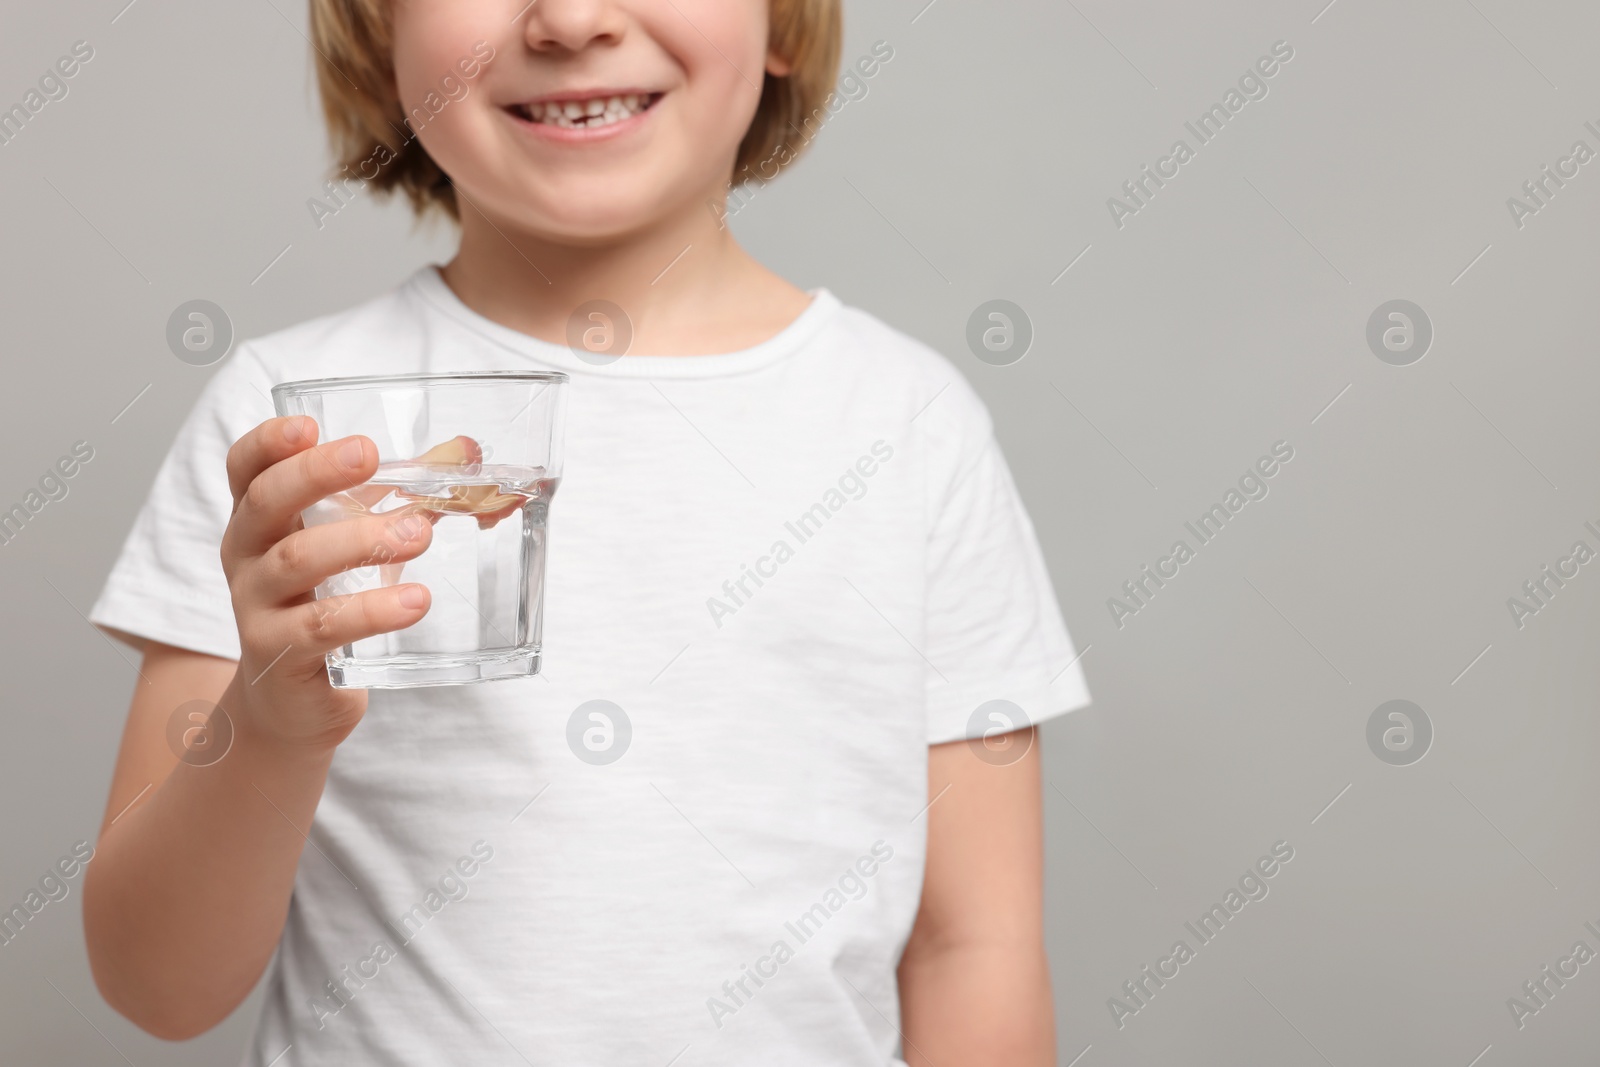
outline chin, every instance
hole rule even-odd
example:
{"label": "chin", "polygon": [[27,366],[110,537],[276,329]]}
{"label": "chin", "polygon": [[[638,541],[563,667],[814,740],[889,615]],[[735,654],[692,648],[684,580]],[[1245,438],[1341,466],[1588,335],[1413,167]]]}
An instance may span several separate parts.
{"label": "chin", "polygon": [[513,193],[505,205],[504,217],[518,230],[576,244],[602,244],[642,230],[676,212],[659,187],[649,188],[642,185],[639,174],[630,174],[625,183],[609,186],[592,180],[565,182],[556,190],[542,185],[519,196]]}

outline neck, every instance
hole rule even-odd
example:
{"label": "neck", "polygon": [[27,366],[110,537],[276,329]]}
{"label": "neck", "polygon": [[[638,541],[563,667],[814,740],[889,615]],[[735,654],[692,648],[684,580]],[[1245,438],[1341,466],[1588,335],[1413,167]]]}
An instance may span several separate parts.
{"label": "neck", "polygon": [[567,343],[568,318],[579,305],[592,300],[607,300],[623,309],[633,329],[632,353],[685,354],[740,347],[733,339],[720,346],[706,325],[719,317],[737,322],[771,312],[776,283],[795,293],[799,292],[764,269],[740,247],[715,211],[698,203],[670,213],[642,228],[602,242],[575,243],[519,230],[506,219],[491,218],[464,197],[461,203],[461,242],[457,256],[443,269],[446,282],[465,304],[487,317],[519,331],[555,343]]}

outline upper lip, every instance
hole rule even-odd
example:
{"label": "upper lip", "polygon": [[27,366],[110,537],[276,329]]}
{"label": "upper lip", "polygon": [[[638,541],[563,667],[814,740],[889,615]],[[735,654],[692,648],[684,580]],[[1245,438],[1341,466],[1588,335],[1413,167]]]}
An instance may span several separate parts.
{"label": "upper lip", "polygon": [[515,101],[506,106],[528,106],[553,102],[586,102],[591,99],[604,99],[634,95],[643,97],[657,95],[660,91],[634,87],[604,88],[578,89],[557,91],[522,100]]}

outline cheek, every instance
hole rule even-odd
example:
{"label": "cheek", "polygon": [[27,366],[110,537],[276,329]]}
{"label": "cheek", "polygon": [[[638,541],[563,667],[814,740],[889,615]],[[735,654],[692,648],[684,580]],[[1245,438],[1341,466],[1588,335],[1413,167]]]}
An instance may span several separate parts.
{"label": "cheek", "polygon": [[[461,4],[443,0],[415,0],[394,5],[393,52],[396,85],[407,136],[418,139],[445,171],[468,177],[480,164],[482,133],[489,96],[484,90],[496,61],[481,62],[482,55],[504,56],[515,43],[509,17],[500,18],[498,3]],[[476,72],[468,79],[462,71]]]}
{"label": "cheek", "polygon": [[762,74],[769,27],[767,0],[676,0],[665,15],[655,15],[656,27],[662,37],[670,36],[684,51],[693,53],[698,60],[708,66],[720,66],[735,80],[741,72],[758,85]]}
{"label": "cheek", "polygon": [[768,31],[767,0],[676,0],[652,18],[652,34],[684,69],[687,82],[696,89],[696,101],[718,100],[721,107],[696,106],[687,119],[701,125],[706,132],[721,131],[720,141],[738,143],[758,103],[764,74]]}
{"label": "cheek", "polygon": [[496,4],[461,5],[437,0],[415,0],[394,5],[393,55],[397,88],[403,110],[408,114],[425,103],[430,92],[447,100],[442,84],[466,83],[475,88],[482,79],[482,74],[468,82],[462,77],[461,63],[474,61],[475,48],[481,48],[480,41],[493,46],[497,54],[504,50],[508,24],[494,17],[490,9],[499,10]]}

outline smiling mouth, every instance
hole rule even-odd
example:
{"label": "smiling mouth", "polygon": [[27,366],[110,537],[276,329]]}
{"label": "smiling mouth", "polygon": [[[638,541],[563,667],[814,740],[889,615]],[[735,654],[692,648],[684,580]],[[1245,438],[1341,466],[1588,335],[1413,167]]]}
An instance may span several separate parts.
{"label": "smiling mouth", "polygon": [[608,96],[598,96],[580,100],[548,100],[525,104],[511,104],[506,109],[516,116],[531,123],[573,129],[602,127],[623,121],[647,110],[660,100],[664,93],[630,93]]}

